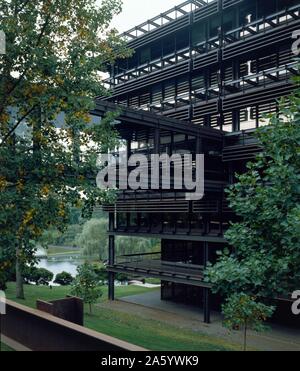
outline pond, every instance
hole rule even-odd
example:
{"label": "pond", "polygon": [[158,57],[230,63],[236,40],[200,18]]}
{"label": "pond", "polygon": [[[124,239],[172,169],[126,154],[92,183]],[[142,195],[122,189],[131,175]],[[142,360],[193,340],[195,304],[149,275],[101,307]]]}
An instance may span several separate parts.
{"label": "pond", "polygon": [[77,267],[83,263],[81,262],[83,261],[74,259],[75,260],[50,260],[43,258],[41,258],[37,266],[40,268],[44,268],[52,272],[54,276],[54,280],[57,274],[63,272],[63,271],[69,273],[74,277],[77,275]]}
{"label": "pond", "polygon": [[[78,254],[70,255],[61,255],[58,257],[53,257],[47,258],[47,253],[43,248],[39,248],[36,255],[39,259],[37,266],[39,268],[44,268],[48,270],[53,273],[54,277],[52,282],[49,283],[53,286],[58,286],[53,282],[55,278],[58,273],[66,272],[71,274],[74,278],[77,274],[77,268],[85,262]],[[116,279],[115,284],[117,286],[128,285],[128,282],[118,282]]]}

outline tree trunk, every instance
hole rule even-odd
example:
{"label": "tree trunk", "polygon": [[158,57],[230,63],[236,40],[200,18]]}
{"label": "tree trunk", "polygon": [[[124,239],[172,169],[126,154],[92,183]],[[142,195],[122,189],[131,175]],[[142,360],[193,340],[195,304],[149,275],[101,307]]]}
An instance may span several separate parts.
{"label": "tree trunk", "polygon": [[247,323],[245,323],[244,332],[244,352],[248,351],[247,350]]}
{"label": "tree trunk", "polygon": [[89,303],[90,314],[92,314],[92,305],[93,304]]}
{"label": "tree trunk", "polygon": [[24,300],[25,298],[24,294],[23,279],[22,268],[22,264],[20,261],[19,255],[20,253],[20,247],[17,248],[16,257],[16,298]]}

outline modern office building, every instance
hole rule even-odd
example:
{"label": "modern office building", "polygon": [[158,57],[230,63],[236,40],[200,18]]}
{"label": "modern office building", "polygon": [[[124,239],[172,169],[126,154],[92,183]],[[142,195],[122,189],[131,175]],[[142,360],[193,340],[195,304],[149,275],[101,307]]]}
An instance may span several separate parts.
{"label": "modern office building", "polygon": [[[183,154],[188,153],[205,155],[205,197],[201,200],[186,200],[186,190],[164,189],[163,185],[157,190],[121,190],[116,204],[104,206],[109,213],[109,297],[114,300],[114,275],[119,272],[135,276],[153,277],[161,280],[161,299],[203,306],[205,323],[210,321],[210,310],[218,307],[220,299],[211,294],[210,286],[203,281],[203,271],[208,261],[215,262],[216,252],[226,246],[224,235],[230,222],[237,219],[226,203],[224,189],[235,180],[234,173],[245,171],[245,164],[259,152],[260,148],[253,136],[253,131],[262,124],[260,119],[264,113],[278,111],[277,99],[291,92],[293,88],[290,78],[298,72],[292,51],[293,33],[300,28],[300,0],[189,0],[124,33],[128,46],[135,51],[132,57],[119,61],[111,67],[110,77],[107,81],[113,93],[108,98],[98,98],[95,115],[101,116],[106,112],[120,106],[122,110],[116,126],[127,147],[128,154],[143,153],[150,158],[151,154]],[[115,236],[128,236],[154,238],[161,240],[161,251],[157,253],[145,253],[138,255],[115,256]]]}

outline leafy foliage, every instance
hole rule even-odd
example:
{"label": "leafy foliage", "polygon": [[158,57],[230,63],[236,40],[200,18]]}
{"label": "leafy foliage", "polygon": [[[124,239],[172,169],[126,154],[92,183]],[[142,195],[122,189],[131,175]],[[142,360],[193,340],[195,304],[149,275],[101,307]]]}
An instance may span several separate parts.
{"label": "leafy foliage", "polygon": [[[99,219],[93,218],[84,224],[82,232],[78,237],[75,244],[83,249],[83,254],[88,257],[99,257],[100,261],[104,261],[107,259],[108,247],[108,236],[107,232],[108,228],[108,220],[104,218]],[[123,237],[118,237],[116,240],[116,255],[141,253],[146,252],[159,251],[159,244],[158,240],[154,239]]]}
{"label": "leafy foliage", "polygon": [[60,273],[56,275],[54,283],[58,284],[62,286],[67,286],[71,285],[74,279],[70,273],[63,271],[65,272]]}
{"label": "leafy foliage", "polygon": [[[104,264],[102,263],[93,263],[92,266],[93,269],[98,278],[99,282],[101,282],[103,285],[107,280],[108,282],[108,272]],[[129,280],[129,277],[126,275],[122,273],[116,273],[115,276],[115,278],[117,281],[124,282]]]}
{"label": "leafy foliage", "polygon": [[102,291],[99,285],[99,279],[94,271],[93,266],[87,263],[82,264],[84,265],[78,267],[77,270],[78,273],[73,283],[71,291],[72,295],[76,296],[82,299],[85,303],[89,305],[91,313],[92,308],[92,304],[97,302],[97,301],[102,295]]}
{"label": "leafy foliage", "polygon": [[256,331],[264,331],[266,328],[263,323],[269,318],[271,317],[274,311],[274,307],[270,307],[258,302],[254,298],[242,293],[243,294],[234,294],[228,298],[226,302],[222,307],[223,312],[225,317],[225,321],[224,323],[227,328],[236,330],[243,328],[244,330],[244,350],[246,350],[247,344],[247,332],[250,328]]}
{"label": "leafy foliage", "polygon": [[27,267],[24,273],[24,280],[29,283],[34,283],[37,285],[43,285],[48,286],[49,284],[53,279],[53,273],[50,271],[44,268],[31,267]]}
{"label": "leafy foliage", "polygon": [[107,219],[92,219],[88,221],[84,224],[82,232],[77,239],[76,245],[83,249],[83,254],[90,257],[95,256],[99,257],[100,261],[104,261],[107,257],[108,245],[108,237],[107,235],[108,223]]}
{"label": "leafy foliage", "polygon": [[41,237],[44,231],[53,228],[63,232],[69,221],[70,206],[83,208],[83,215],[90,218],[94,206],[105,200],[114,198],[114,194],[102,191],[96,187],[97,159],[99,153],[106,153],[109,148],[114,148],[119,141],[113,123],[119,113],[110,113],[101,121],[94,119],[88,113],[95,108],[94,97],[107,94],[102,82],[101,71],[105,71],[107,62],[130,55],[123,42],[116,35],[115,30],[110,30],[109,25],[114,15],[121,11],[121,0],[103,0],[100,4],[95,0],[37,0],[21,2],[17,0],[3,0],[0,4],[0,19],[1,27],[6,35],[6,55],[0,55],[0,267],[1,281],[6,279],[3,272],[17,262],[17,296],[22,297],[22,271],[26,265],[34,263],[35,242]]}
{"label": "leafy foliage", "polygon": [[207,275],[208,280],[214,284],[214,290],[229,296],[236,292],[241,292],[259,298],[274,298],[280,295],[287,296],[298,287],[300,278],[300,150],[300,90],[280,102],[280,111],[278,115],[270,115],[266,118],[271,124],[258,130],[256,135],[263,147],[263,151],[254,162],[248,164],[248,171],[242,175],[237,175],[238,182],[228,189],[228,198],[232,208],[239,217],[240,221],[231,225],[226,235],[229,244],[233,247],[232,252],[224,251],[215,265],[208,268]]}
{"label": "leafy foliage", "polygon": [[138,238],[132,237],[128,237],[122,236],[124,237],[118,237],[116,240],[116,249],[117,255],[131,254],[158,252],[160,251],[160,244],[159,240],[155,239]]}

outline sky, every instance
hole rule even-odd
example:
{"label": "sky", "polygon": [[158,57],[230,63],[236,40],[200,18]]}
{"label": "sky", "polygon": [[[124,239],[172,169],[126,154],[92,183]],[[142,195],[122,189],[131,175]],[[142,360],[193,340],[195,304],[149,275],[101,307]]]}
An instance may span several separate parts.
{"label": "sky", "polygon": [[172,8],[184,2],[184,0],[123,0],[123,10],[121,14],[115,17],[112,26],[114,27],[121,33],[130,29],[158,15],[163,12]]}

